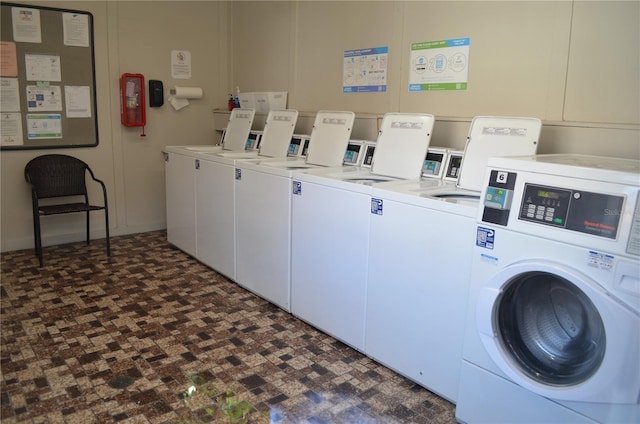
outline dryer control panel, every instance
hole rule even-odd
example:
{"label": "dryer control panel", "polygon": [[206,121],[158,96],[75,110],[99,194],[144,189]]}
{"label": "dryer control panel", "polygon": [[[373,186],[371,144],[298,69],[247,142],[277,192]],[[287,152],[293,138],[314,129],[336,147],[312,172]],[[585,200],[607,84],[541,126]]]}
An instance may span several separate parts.
{"label": "dryer control panel", "polygon": [[525,183],[519,218],[521,220],[559,227],[578,232],[614,239],[616,238],[624,202],[624,196],[612,195],[572,189],[545,186]]}

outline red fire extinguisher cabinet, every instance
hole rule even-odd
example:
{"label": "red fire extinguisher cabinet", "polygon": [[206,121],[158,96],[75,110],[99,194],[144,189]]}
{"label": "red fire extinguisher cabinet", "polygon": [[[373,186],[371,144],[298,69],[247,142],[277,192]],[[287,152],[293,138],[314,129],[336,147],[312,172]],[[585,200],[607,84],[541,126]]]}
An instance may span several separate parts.
{"label": "red fire extinguisher cabinet", "polygon": [[145,107],[146,103],[144,77],[141,73],[123,73],[120,79],[121,101],[121,122],[124,126],[131,127],[142,127],[146,125],[146,111]]}

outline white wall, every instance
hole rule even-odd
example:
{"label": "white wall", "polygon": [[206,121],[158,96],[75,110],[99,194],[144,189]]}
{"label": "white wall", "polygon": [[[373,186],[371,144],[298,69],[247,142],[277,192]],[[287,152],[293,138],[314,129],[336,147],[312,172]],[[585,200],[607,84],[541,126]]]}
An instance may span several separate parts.
{"label": "white wall", "polygon": [[[207,144],[216,139],[214,129],[225,124],[211,110],[226,107],[227,96],[238,86],[244,91],[289,91],[289,107],[304,111],[301,129],[309,127],[317,109],[353,110],[360,117],[353,137],[374,139],[379,116],[387,112],[429,112],[437,117],[431,144],[463,149],[470,121],[475,115],[514,115],[539,117],[544,123],[539,153],[571,152],[640,158],[640,2],[634,1],[455,1],[232,1],[25,1],[20,3],[89,11],[94,14],[99,134],[99,147],[55,150],[83,158],[108,185],[113,235],[165,228],[164,166],[161,152],[164,145]],[[466,91],[408,93],[409,43],[459,37],[470,37],[469,87]],[[31,247],[33,243],[29,190],[22,175],[25,163],[45,150],[0,152],[0,238],[2,251]],[[178,113],[168,105],[147,110],[146,138],[140,138],[140,130],[120,126],[118,79],[123,72],[133,72],[164,81],[166,95],[173,85],[200,86],[205,96]],[[342,51],[377,46],[389,46],[388,90],[384,93],[342,94]],[[45,245],[84,239],[83,221],[75,216],[48,217],[43,229]],[[189,81],[171,80],[170,51],[178,49],[192,52],[193,75]],[[95,238],[104,236],[102,217],[95,213],[93,224]]]}

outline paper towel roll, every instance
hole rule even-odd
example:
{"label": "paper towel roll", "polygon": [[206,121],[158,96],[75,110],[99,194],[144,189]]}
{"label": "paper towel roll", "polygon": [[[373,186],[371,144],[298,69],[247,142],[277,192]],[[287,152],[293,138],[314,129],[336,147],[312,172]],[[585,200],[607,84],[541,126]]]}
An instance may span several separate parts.
{"label": "paper towel roll", "polygon": [[198,87],[180,87],[176,86],[174,89],[175,93],[171,93],[175,98],[180,99],[198,99],[202,98],[203,94],[202,88]]}

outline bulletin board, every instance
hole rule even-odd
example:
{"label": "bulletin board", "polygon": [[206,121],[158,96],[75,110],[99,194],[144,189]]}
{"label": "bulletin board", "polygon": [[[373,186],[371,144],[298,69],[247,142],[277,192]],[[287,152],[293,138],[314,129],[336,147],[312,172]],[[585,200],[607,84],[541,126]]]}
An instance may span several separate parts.
{"label": "bulletin board", "polygon": [[93,17],[91,13],[80,11],[0,2],[0,118],[0,150],[43,149],[98,146],[98,136],[93,28]]}

